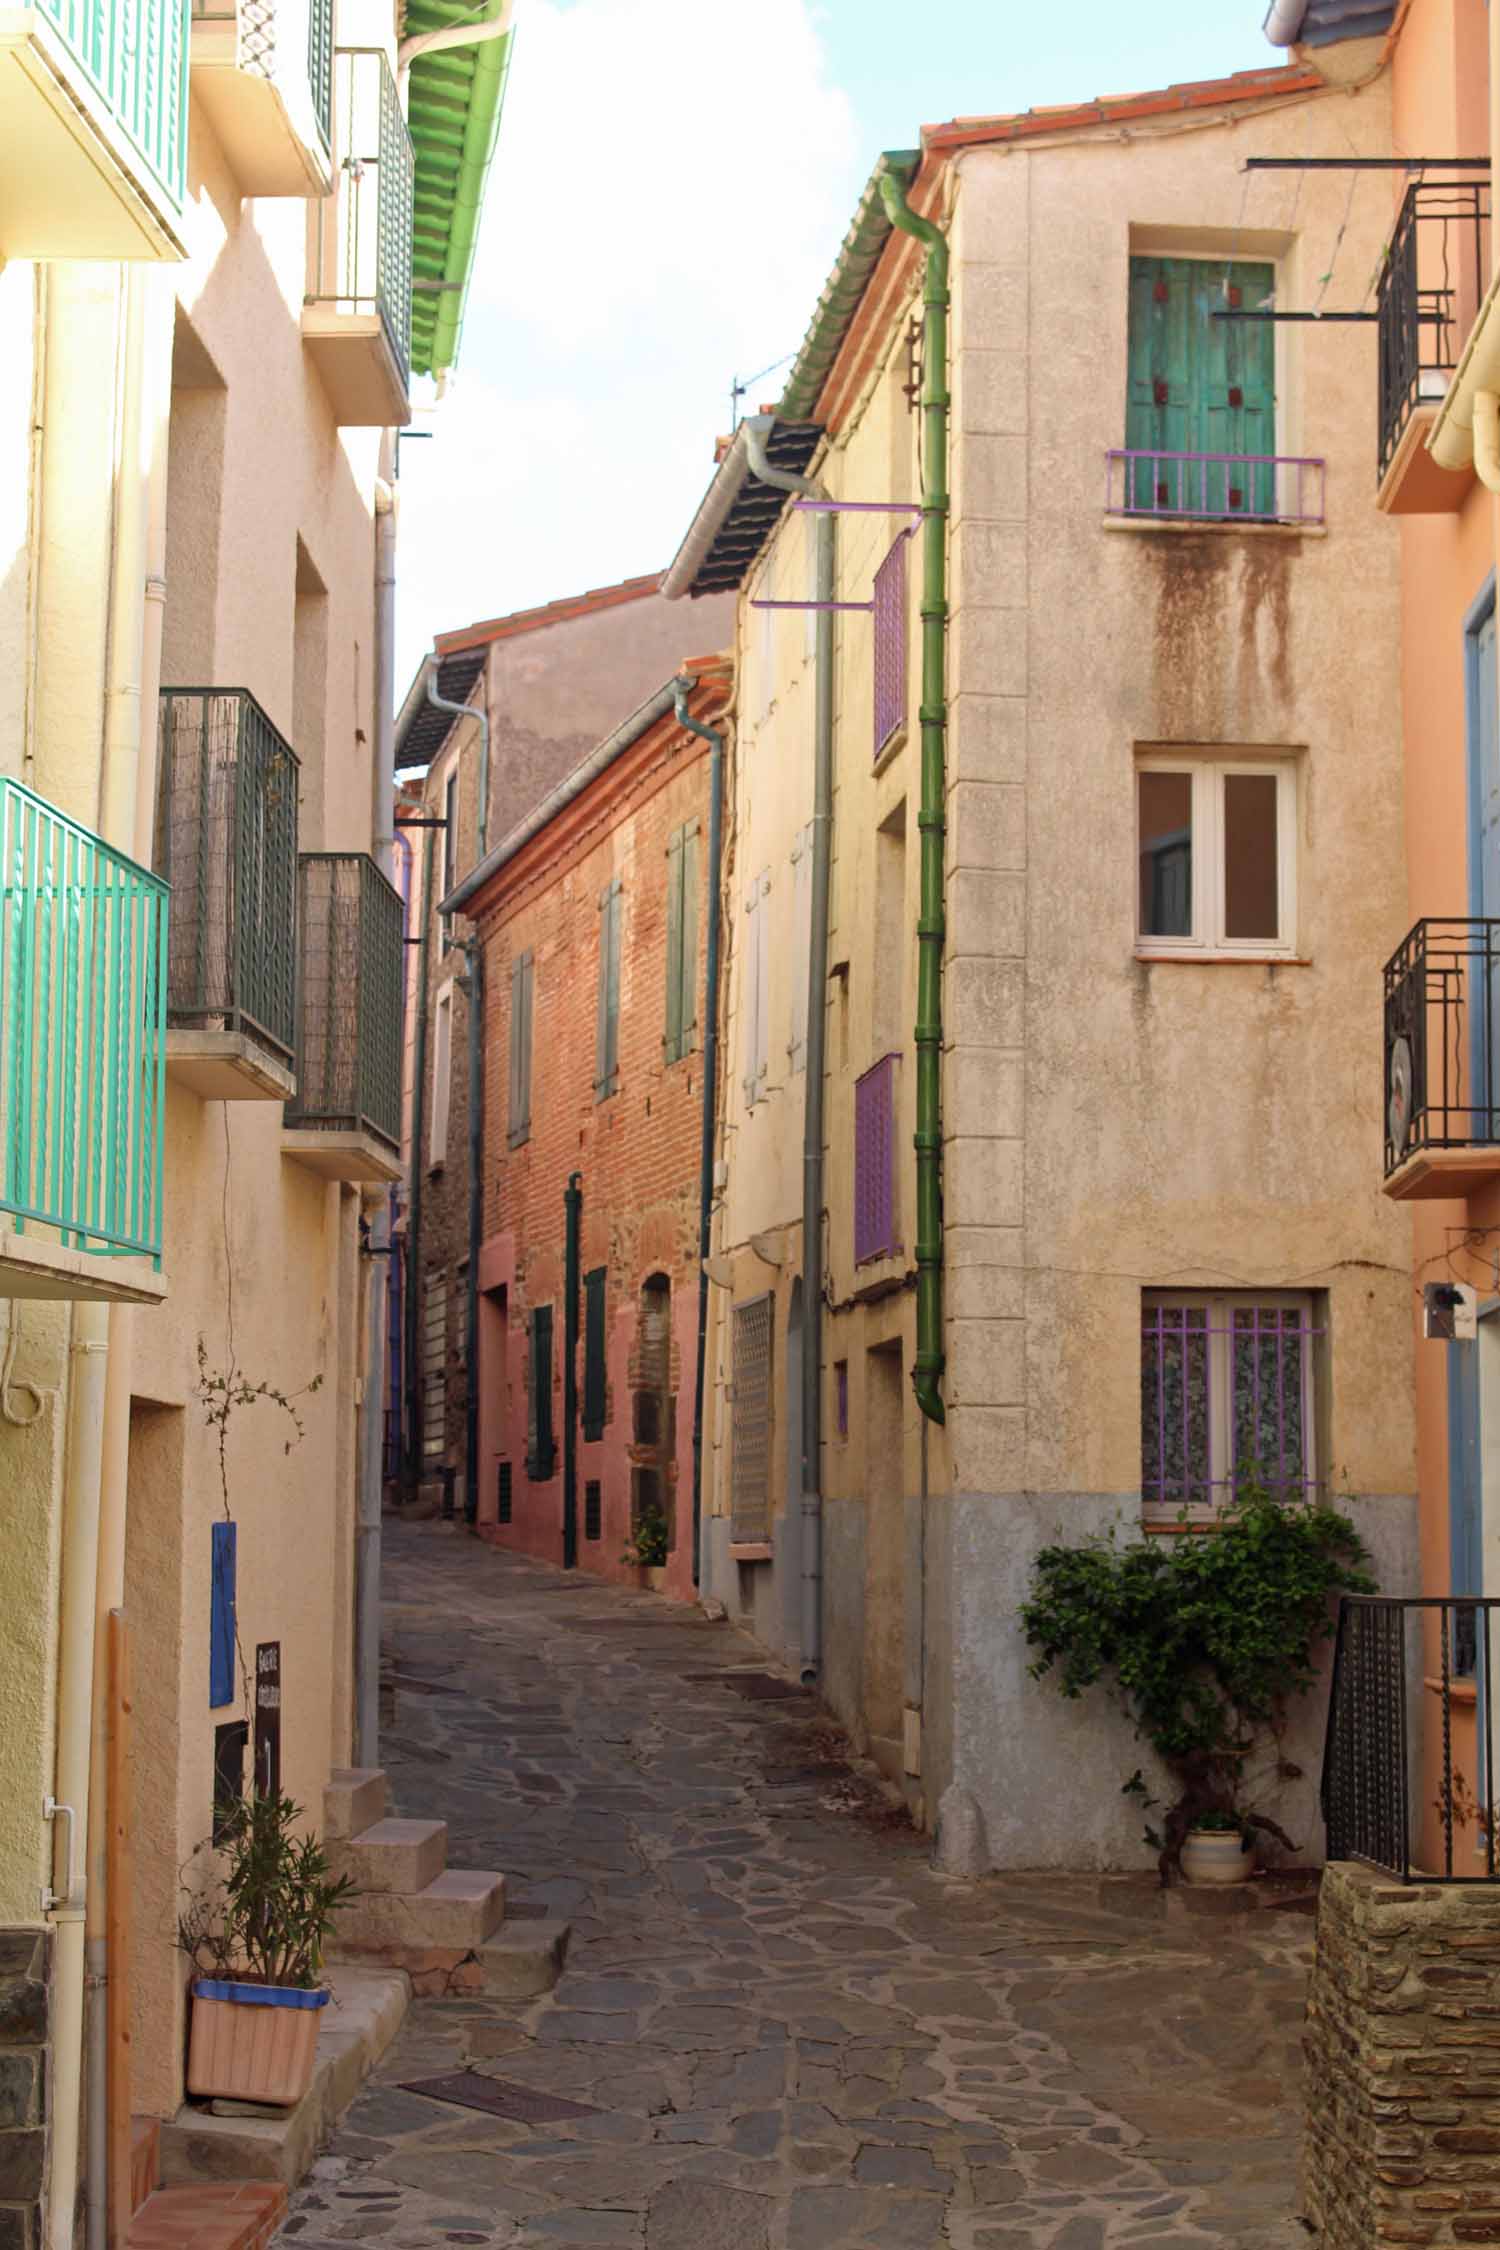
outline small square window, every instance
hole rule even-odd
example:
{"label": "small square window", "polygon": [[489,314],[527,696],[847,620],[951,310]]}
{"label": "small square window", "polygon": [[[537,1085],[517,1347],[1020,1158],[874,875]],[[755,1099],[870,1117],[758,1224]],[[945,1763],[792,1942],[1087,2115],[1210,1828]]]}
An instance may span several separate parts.
{"label": "small square window", "polygon": [[1189,758],[1153,754],[1139,761],[1136,776],[1137,848],[1137,937],[1143,949],[1225,956],[1286,956],[1295,952],[1296,768],[1293,759],[1251,762],[1205,755]]}

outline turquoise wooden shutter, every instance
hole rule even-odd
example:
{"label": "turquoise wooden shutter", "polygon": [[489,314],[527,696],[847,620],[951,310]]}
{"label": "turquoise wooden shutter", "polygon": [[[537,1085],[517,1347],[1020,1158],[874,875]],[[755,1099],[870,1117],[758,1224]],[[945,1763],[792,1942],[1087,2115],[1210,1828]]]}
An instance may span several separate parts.
{"label": "turquoise wooden shutter", "polygon": [[1274,325],[1214,319],[1219,310],[1260,308],[1274,293],[1275,269],[1269,262],[1204,260],[1137,256],[1130,259],[1126,448],[1155,458],[1131,463],[1128,495],[1132,509],[1170,514],[1274,516],[1276,509],[1275,474],[1269,466],[1247,470],[1201,460],[1204,454],[1269,456],[1275,453]]}
{"label": "turquoise wooden shutter", "polygon": [[606,1345],[605,1300],[606,1269],[601,1267],[585,1274],[585,1358],[582,1415],[582,1429],[585,1440],[593,1441],[603,1437],[606,1419]]}
{"label": "turquoise wooden shutter", "polygon": [[621,915],[622,897],[620,879],[614,879],[600,896],[600,943],[596,1038],[595,1097],[601,1101],[616,1091],[618,1064],[618,1025]]}
{"label": "turquoise wooden shutter", "polygon": [[680,827],[672,833],[667,850],[666,1009],[664,1045],[665,1061],[670,1064],[680,1059],[683,1052],[683,964],[682,960],[683,916],[684,830]]}
{"label": "turquoise wooden shutter", "polygon": [[699,830],[697,822],[692,822],[684,831],[682,855],[682,900],[680,948],[682,993],[681,1006],[682,1039],[681,1053],[688,1054],[698,1042],[698,980]]}

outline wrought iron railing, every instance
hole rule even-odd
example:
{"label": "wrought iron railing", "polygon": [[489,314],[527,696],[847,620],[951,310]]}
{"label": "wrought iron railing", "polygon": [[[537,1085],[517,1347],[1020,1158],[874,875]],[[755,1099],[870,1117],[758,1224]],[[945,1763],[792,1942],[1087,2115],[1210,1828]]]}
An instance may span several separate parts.
{"label": "wrought iron railing", "polygon": [[1490,189],[1487,177],[1472,180],[1416,181],[1408,188],[1384,259],[1378,285],[1378,475],[1385,476],[1413,411],[1423,402],[1439,403],[1444,395],[1484,292],[1489,256]]}
{"label": "wrought iron railing", "polygon": [[[1496,1882],[1499,1877],[1495,1831],[1496,1797],[1490,1688],[1492,1646],[1500,1600],[1455,1596],[1408,1599],[1347,1595],[1341,1604],[1333,1666],[1321,1791],[1329,1859],[1359,1859],[1398,1878],[1449,1883]],[[1413,1710],[1421,1714],[1414,1740]]]}
{"label": "wrought iron railing", "polygon": [[167,894],[166,884],[14,780],[0,777],[0,1209],[21,1232],[37,1228],[57,1233],[63,1246],[106,1255],[149,1256],[159,1270],[161,1257]]}
{"label": "wrought iron railing", "polygon": [[181,206],[185,192],[188,104],[189,0],[36,0],[41,14],[51,23],[175,207]]}
{"label": "wrought iron railing", "polygon": [[316,287],[309,292],[309,303],[327,303],[348,314],[378,314],[405,382],[410,376],[414,159],[411,141],[387,58],[381,49],[340,47],[333,54],[341,152],[337,192],[317,205]]}
{"label": "wrought iron railing", "polygon": [[394,1146],[399,1142],[403,954],[401,897],[367,855],[318,853],[299,856],[297,1053],[297,1096],[285,1109],[288,1127],[369,1132]]}
{"label": "wrought iron railing", "polygon": [[1384,969],[1385,1167],[1387,1177],[1419,1150],[1482,1146],[1500,1140],[1500,921],[1479,918],[1423,919],[1405,937]]}
{"label": "wrought iron railing", "polygon": [[162,691],[159,718],[159,784],[155,853],[157,870],[172,886],[173,905],[167,1017],[174,1026],[247,1033],[290,1060],[295,1040],[295,954],[299,761],[252,696],[243,690],[180,688]]}
{"label": "wrought iron railing", "polygon": [[1220,522],[1244,520],[1320,526],[1324,521],[1324,462],[1322,458],[1116,449],[1106,455],[1106,514],[1134,518],[1181,519]]}

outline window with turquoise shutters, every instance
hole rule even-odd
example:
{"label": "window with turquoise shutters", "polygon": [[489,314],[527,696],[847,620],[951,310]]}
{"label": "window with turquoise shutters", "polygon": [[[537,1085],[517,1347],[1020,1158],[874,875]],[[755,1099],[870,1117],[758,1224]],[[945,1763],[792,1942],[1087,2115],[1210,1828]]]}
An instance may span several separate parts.
{"label": "window with turquoise shutters", "polygon": [[1136,255],[1129,262],[1129,364],[1126,433],[1130,511],[1228,518],[1276,516],[1275,324],[1214,318],[1217,312],[1263,308],[1274,297],[1275,267],[1268,262]]}
{"label": "window with turquoise shutters", "polygon": [[694,821],[677,828],[670,838],[667,854],[667,925],[665,1061],[672,1064],[692,1051],[696,1043],[697,1011],[698,822]]}
{"label": "window with turquoise shutters", "polygon": [[600,927],[598,986],[597,994],[595,1096],[600,1102],[618,1091],[618,1036],[622,894],[621,881],[617,878],[609,883],[599,897]]}

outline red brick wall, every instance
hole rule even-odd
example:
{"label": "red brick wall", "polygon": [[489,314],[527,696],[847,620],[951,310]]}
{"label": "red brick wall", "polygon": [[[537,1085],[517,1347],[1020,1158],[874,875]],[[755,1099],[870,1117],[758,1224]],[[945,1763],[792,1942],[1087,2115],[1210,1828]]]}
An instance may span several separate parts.
{"label": "red brick wall", "polygon": [[[667,720],[624,754],[503,873],[479,920],[486,959],[484,1319],[481,1326],[482,1460],[479,1515],[488,1538],[555,1562],[562,1556],[565,1191],[571,1173],[582,1175],[582,1273],[605,1266],[609,1390],[604,1438],[578,1445],[579,1563],[605,1576],[630,1578],[621,1554],[632,1523],[632,1467],[648,1458],[634,1444],[632,1386],[642,1285],[663,1273],[671,1284],[672,1386],[677,1404],[666,1497],[675,1532],[667,1590],[691,1597],[692,1417],[696,1346],[708,769],[704,745]],[[697,979],[699,1032],[694,1051],[671,1066],[664,1061],[668,846],[673,830],[695,818],[700,824]],[[594,1095],[601,891],[617,877],[623,888],[617,1093],[601,1103]],[[553,1392],[557,1471],[545,1484],[527,1478],[529,1312],[541,1302],[554,1306]],[[507,1143],[512,960],[529,947],[534,958],[531,1136],[513,1151]],[[496,1524],[498,1461],[512,1463],[513,1521]],[[585,1484],[601,1482],[601,1536],[585,1537]],[[580,1415],[584,1380],[583,1305],[580,1291],[578,1373]]]}

